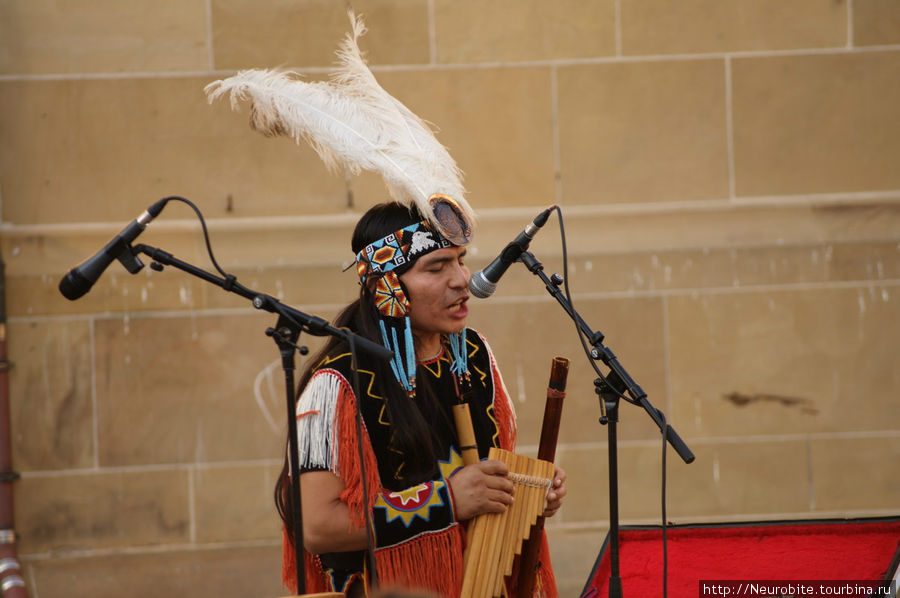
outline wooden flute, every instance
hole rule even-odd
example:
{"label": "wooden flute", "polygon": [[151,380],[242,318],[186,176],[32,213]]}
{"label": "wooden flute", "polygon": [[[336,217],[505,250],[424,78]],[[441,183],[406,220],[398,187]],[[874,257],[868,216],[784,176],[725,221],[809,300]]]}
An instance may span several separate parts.
{"label": "wooden flute", "polygon": [[[537,458],[550,462],[554,462],[568,373],[569,362],[567,358],[557,356],[553,358],[547,391],[547,395]],[[520,598],[533,597],[538,570],[541,565],[538,561],[545,518],[541,515],[532,528],[529,538],[524,542],[519,560],[518,577],[515,586],[515,595]]]}

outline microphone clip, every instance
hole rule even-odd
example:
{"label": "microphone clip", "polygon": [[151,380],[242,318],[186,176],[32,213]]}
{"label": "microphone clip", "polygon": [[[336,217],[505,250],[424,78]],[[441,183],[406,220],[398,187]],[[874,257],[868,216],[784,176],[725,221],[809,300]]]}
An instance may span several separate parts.
{"label": "microphone clip", "polygon": [[125,268],[130,274],[136,274],[142,270],[144,266],[143,262],[139,259],[130,243],[122,242],[123,247],[116,257],[116,258]]}
{"label": "microphone clip", "polygon": [[521,243],[516,240],[509,243],[501,252],[500,258],[504,264],[513,264],[521,258],[522,254],[526,252],[527,248],[527,244]]}

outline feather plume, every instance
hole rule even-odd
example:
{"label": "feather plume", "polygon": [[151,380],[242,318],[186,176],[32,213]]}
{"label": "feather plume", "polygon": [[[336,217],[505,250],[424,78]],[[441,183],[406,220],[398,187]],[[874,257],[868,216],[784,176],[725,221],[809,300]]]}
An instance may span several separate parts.
{"label": "feather plume", "polygon": [[[241,71],[229,78],[211,83],[204,88],[210,103],[226,94],[230,95],[232,109],[237,110],[241,101],[251,101],[251,127],[267,136],[288,135],[297,143],[305,141],[312,147],[330,170],[344,168],[355,174],[366,169],[380,174],[394,199],[408,205],[415,204],[420,212],[446,237],[458,245],[468,242],[474,221],[474,212],[464,198],[462,174],[447,150],[437,139],[428,125],[380,86],[361,55],[357,41],[366,31],[363,20],[350,11],[352,29],[337,52],[339,66],[328,82],[306,82],[297,73],[262,69]],[[446,219],[448,212],[458,220]]]}

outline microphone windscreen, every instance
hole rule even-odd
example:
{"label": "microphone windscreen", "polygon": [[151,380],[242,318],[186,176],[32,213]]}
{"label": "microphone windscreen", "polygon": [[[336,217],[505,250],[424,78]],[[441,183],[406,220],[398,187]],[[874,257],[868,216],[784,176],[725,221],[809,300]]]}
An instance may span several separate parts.
{"label": "microphone windscreen", "polygon": [[83,276],[76,270],[74,269],[61,279],[58,287],[62,295],[66,298],[72,301],[77,300],[88,292],[93,284]]}
{"label": "microphone windscreen", "polygon": [[469,290],[475,297],[482,298],[486,298],[493,294],[497,285],[487,280],[482,271],[478,271],[474,275],[470,277],[469,284]]}

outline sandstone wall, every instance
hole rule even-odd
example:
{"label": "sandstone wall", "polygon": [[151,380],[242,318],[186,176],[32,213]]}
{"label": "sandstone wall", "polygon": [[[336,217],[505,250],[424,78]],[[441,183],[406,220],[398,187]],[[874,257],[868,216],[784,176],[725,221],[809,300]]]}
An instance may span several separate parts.
{"label": "sandstone wall", "polygon": [[[900,499],[900,366],[900,117],[900,4],[892,0],[557,0],[353,0],[371,28],[362,44],[382,85],[430,122],[462,168],[482,223],[468,263],[479,269],[545,205],[562,205],[575,307],[612,348],[698,457],[690,466],[668,451],[668,519],[679,523],[896,514]],[[325,77],[347,25],[344,2],[317,0],[175,0],[62,3],[51,0],[0,0],[0,186],[11,372],[11,420],[19,547],[31,596],[280,596],[280,531],[270,496],[283,448],[284,411],[278,353],[263,331],[275,321],[237,297],[171,268],[129,275],[116,263],[81,301],[68,302],[55,290],[60,277],[160,197],[179,194],[195,202],[207,218],[217,260],[244,284],[328,319],[357,292],[347,240],[357,215],[386,196],[380,179],[329,174],[309,148],[259,136],[224,102],[207,106],[202,87],[243,68],[289,65],[314,78]],[[575,596],[585,582],[608,526],[606,429],[600,426],[592,372],[566,315],[525,268],[513,268],[492,300],[472,303],[472,324],[488,334],[518,408],[522,451],[535,452],[551,356],[573,359],[558,455],[570,478],[567,505],[548,525],[562,596]],[[643,410],[623,403],[619,430],[622,523],[658,523],[660,514],[661,447],[658,432]],[[187,207],[172,202],[139,240],[210,269],[196,218]],[[532,246],[548,272],[562,272],[560,236],[554,219]]]}

